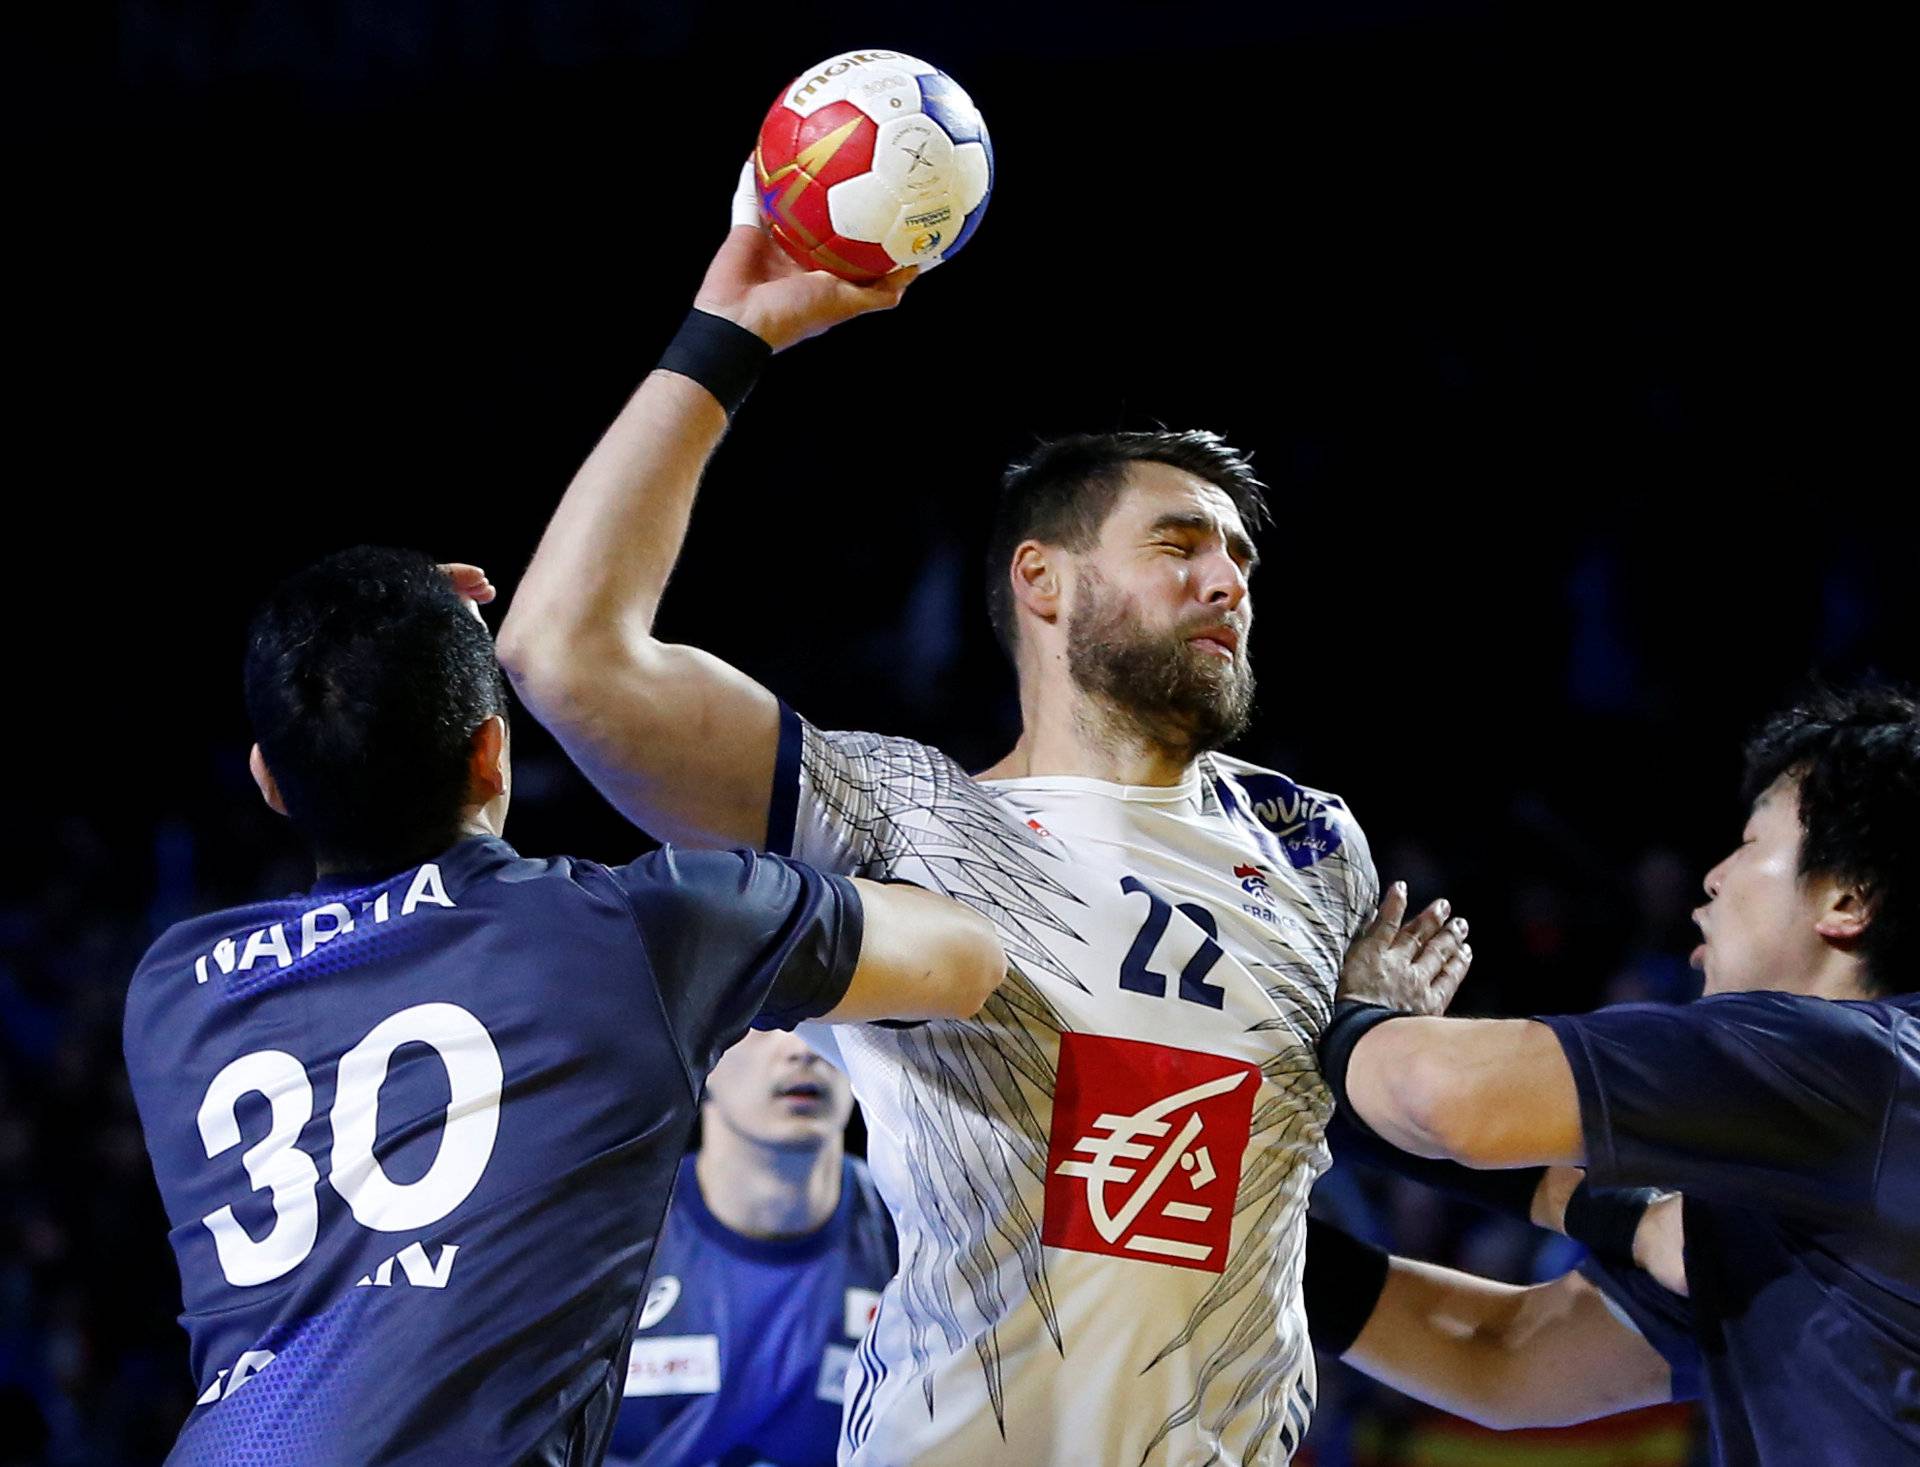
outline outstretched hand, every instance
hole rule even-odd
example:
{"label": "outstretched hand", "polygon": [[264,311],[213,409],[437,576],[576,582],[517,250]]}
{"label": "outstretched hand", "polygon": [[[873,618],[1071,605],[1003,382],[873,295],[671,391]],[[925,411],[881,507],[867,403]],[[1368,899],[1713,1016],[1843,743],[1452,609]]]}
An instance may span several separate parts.
{"label": "outstretched hand", "polygon": [[868,285],[852,284],[821,270],[807,270],[785,253],[760,222],[751,161],[743,171],[734,202],[732,227],[709,267],[693,303],[698,309],[728,319],[760,336],[776,352],[855,316],[896,306],[919,269],[909,266]]}
{"label": "outstretched hand", "polygon": [[1396,882],[1386,892],[1371,922],[1352,942],[1342,968],[1337,997],[1376,1004],[1414,1014],[1442,1014],[1470,968],[1471,949],[1466,942],[1468,923],[1459,917],[1449,921],[1450,905],[1444,898],[1436,901],[1403,926],[1408,900],[1405,882]]}

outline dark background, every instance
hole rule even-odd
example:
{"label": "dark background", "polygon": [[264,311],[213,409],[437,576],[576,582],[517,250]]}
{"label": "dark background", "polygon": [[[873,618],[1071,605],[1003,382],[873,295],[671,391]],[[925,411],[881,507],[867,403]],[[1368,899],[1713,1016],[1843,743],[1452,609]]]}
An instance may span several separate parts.
{"label": "dark background", "polygon": [[[986,631],[979,567],[995,474],[1040,433],[1158,423],[1214,427],[1256,455],[1278,511],[1256,583],[1260,716],[1237,752],[1346,796],[1370,831],[1383,873],[1453,897],[1476,927],[1469,1009],[1523,1012],[1690,992],[1684,961],[1699,876],[1738,835],[1738,740],[1812,674],[1919,676],[1907,281],[1890,220],[1911,165],[1893,155],[1885,38],[1799,12],[1763,24],[1649,6],[977,4],[893,15],[538,0],[128,4],[87,40],[106,68],[71,66],[56,22],[32,36],[14,91],[34,268],[15,274],[22,454],[14,499],[10,866],[0,928],[0,1461],[153,1461],[191,1398],[165,1231],[118,1069],[118,1006],[131,965],[158,928],[188,912],[305,882],[300,853],[248,784],[238,664],[246,614],[270,584],[329,549],[376,540],[485,564],[508,596],[569,473],[669,337],[722,230],[733,174],[774,91],[801,67],[845,48],[884,45],[929,58],[971,90],[994,135],[996,192],[978,237],[891,316],[855,323],[777,360],[714,466],[660,629],[732,659],[822,723],[918,735],[982,766],[1013,737],[1012,682]],[[512,836],[523,849],[622,858],[640,846],[523,716]],[[1342,1204],[1403,1247],[1523,1277],[1544,1267],[1532,1242],[1361,1177]],[[1336,1382],[1317,1440],[1324,1461],[1394,1459],[1418,1420]]]}

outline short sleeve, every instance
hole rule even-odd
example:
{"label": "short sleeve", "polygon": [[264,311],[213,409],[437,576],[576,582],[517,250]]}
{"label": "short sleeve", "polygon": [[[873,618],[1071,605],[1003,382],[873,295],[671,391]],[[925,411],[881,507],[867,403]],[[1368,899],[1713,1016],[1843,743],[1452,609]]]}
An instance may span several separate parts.
{"label": "short sleeve", "polygon": [[1359,822],[1344,807],[1341,812],[1342,850],[1345,862],[1346,940],[1350,944],[1373,915],[1380,900],[1380,881],[1369,843]]}
{"label": "short sleeve", "polygon": [[901,853],[902,829],[940,821],[944,811],[981,797],[964,771],[942,752],[913,740],[869,733],[820,731],[782,704],[774,784],[768,812],[768,849],[829,871],[867,876],[884,875]]}
{"label": "short sleeve", "polygon": [[627,896],[671,1025],[690,1064],[702,1075],[749,1028],[787,1028],[828,1013],[844,997],[860,957],[864,911],[852,882],[791,861],[745,851],[684,851],[668,846],[614,872]]}
{"label": "short sleeve", "polygon": [[1682,1007],[1634,1003],[1582,1016],[1546,1017],[1568,1059],[1578,1090],[1589,1173],[1601,1186],[1662,1186],[1715,1202],[1830,1219],[1855,1215],[1874,1201],[1900,1069],[1895,1032],[1884,1006],[1775,993],[1716,995]]}
{"label": "short sleeve", "polygon": [[1704,1371],[1695,1329],[1695,1314],[1690,1300],[1665,1288],[1644,1271],[1636,1268],[1617,1268],[1590,1257],[1576,1270],[1601,1293],[1616,1316],[1632,1326],[1669,1365],[1672,1383],[1671,1400],[1694,1400],[1701,1394]]}

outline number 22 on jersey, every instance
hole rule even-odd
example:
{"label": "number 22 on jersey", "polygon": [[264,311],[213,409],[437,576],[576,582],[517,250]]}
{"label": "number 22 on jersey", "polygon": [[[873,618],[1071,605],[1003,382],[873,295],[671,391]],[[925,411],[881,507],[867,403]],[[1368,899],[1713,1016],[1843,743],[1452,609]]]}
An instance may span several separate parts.
{"label": "number 22 on jersey", "polygon": [[1195,903],[1182,903],[1176,908],[1140,879],[1129,874],[1119,882],[1124,893],[1145,895],[1150,905],[1148,915],[1123,961],[1118,983],[1123,989],[1160,998],[1167,997],[1168,976],[1152,969],[1149,965],[1176,911],[1202,930],[1203,941],[1179,973],[1178,998],[1219,1010],[1224,1004],[1224,990],[1206,979],[1225,953],[1218,942],[1218,921],[1208,909]]}

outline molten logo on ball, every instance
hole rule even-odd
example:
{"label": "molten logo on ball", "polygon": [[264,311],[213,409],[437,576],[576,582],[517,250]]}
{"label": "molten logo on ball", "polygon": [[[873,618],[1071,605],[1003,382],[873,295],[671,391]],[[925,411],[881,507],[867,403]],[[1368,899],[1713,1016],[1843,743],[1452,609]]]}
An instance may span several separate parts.
{"label": "molten logo on ball", "polygon": [[856,281],[871,281],[909,264],[930,268],[963,247],[979,223],[992,188],[993,154],[985,126],[969,96],[949,78],[925,62],[892,51],[845,52],[808,70],[782,91],[762,126],[753,159],[763,215],[774,237],[797,262]]}

